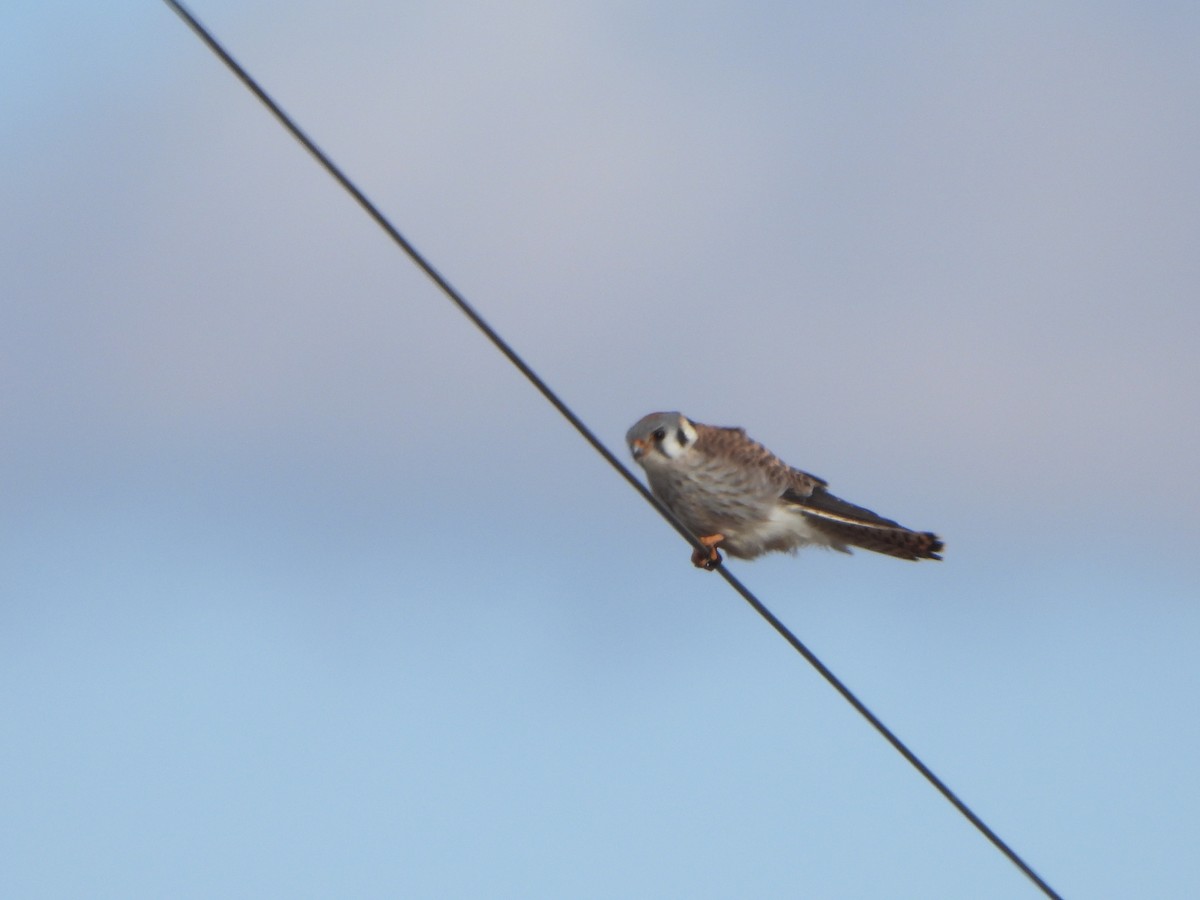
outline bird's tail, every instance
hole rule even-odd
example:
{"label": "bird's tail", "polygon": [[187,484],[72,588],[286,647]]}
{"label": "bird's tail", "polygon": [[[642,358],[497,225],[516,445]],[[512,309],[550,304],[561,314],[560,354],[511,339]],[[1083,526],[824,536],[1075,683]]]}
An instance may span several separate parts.
{"label": "bird's tail", "polygon": [[944,544],[938,536],[930,532],[915,531],[834,496],[818,488],[802,502],[803,513],[812,525],[837,542],[908,560],[931,559],[940,561]]}

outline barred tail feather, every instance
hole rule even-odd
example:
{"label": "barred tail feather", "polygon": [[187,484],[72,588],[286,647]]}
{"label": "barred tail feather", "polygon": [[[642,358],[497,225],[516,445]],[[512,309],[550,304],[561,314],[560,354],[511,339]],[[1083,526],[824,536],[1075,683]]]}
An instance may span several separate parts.
{"label": "barred tail feather", "polygon": [[838,542],[907,560],[918,560],[923,559],[940,560],[944,544],[935,534],[928,532],[918,532],[899,526],[884,526],[854,522],[830,517],[826,514],[814,514],[805,512],[806,517],[814,527]]}
{"label": "barred tail feather", "polygon": [[908,560],[932,559],[940,561],[944,544],[934,533],[913,531],[862,507],[854,505],[819,488],[798,503],[810,524],[837,542]]}

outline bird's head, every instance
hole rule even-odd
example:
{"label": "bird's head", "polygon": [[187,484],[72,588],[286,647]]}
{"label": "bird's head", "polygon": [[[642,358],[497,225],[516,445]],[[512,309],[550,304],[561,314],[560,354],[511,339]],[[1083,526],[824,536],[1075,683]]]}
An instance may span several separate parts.
{"label": "bird's head", "polygon": [[629,429],[626,439],[633,457],[644,467],[667,463],[678,459],[690,450],[697,437],[696,426],[679,412],[657,412],[645,416]]}

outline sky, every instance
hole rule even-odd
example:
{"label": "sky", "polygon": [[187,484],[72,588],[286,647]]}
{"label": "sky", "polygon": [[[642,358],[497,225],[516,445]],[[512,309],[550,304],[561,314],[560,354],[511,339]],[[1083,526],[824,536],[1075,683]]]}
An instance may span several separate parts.
{"label": "sky", "polygon": [[[17,0],[0,15],[0,548],[0,895],[18,897],[1028,897],[1037,891],[718,578],[688,565],[689,549],[410,263],[163,4],[56,5]],[[778,555],[729,567],[965,801],[1065,897],[1180,897],[1200,894],[1197,540],[1200,342],[1200,8],[1188,3],[544,3],[195,0],[194,13],[619,456],[626,428],[648,411],[678,408],[697,421],[739,426],[847,499],[946,539],[945,562],[911,564],[867,553]]]}

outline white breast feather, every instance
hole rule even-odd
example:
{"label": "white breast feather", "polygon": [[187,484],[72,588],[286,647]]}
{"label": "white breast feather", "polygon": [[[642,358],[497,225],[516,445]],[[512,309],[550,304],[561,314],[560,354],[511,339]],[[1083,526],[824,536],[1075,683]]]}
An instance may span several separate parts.
{"label": "white breast feather", "polygon": [[773,549],[794,551],[807,545],[838,546],[835,541],[812,526],[805,516],[795,507],[775,505],[765,520],[747,524],[734,530],[734,534],[727,536],[734,539],[742,555],[752,557]]}

